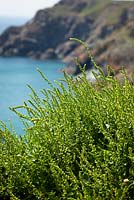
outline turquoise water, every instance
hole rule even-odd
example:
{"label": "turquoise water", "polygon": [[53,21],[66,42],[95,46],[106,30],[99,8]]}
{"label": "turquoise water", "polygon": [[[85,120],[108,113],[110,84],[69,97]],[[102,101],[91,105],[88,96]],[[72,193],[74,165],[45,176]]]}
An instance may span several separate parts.
{"label": "turquoise water", "polygon": [[29,84],[37,91],[38,91],[43,88],[47,88],[49,87],[45,81],[43,81],[41,77],[37,71],[37,67],[45,74],[50,81],[57,80],[64,77],[62,73],[60,73],[60,69],[64,66],[64,64],[58,61],[43,61],[33,60],[29,58],[4,58],[0,57],[0,120],[4,121],[7,125],[9,128],[10,120],[11,120],[17,133],[18,134],[22,134],[24,133],[22,124],[19,120],[19,119],[13,112],[9,110],[9,107],[20,105],[29,98],[29,94],[31,93],[30,89],[26,85]]}

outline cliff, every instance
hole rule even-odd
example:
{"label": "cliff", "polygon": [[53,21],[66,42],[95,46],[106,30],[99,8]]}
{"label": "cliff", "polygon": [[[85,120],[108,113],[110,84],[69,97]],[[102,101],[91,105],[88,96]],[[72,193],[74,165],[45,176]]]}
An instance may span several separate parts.
{"label": "cliff", "polygon": [[[118,70],[122,65],[133,68],[134,66],[134,2],[117,2],[109,0],[62,0],[52,8],[39,10],[33,18],[24,25],[19,27],[10,27],[6,30],[3,33],[0,37],[0,56],[26,56],[38,59],[63,59],[67,63],[74,65],[73,61],[75,56],[78,56],[82,64],[86,63],[88,69],[92,67],[89,59],[83,47],[69,40],[70,37],[75,37],[85,41],[88,45],[95,58],[96,62],[102,66],[109,64],[118,71]],[[76,73],[80,73],[77,67],[71,72]]]}

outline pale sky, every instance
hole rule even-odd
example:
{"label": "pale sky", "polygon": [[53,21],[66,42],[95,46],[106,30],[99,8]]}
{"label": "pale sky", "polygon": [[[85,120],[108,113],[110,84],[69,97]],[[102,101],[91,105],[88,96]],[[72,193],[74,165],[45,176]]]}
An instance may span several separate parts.
{"label": "pale sky", "polygon": [[0,16],[5,16],[14,17],[19,16],[33,17],[37,10],[52,6],[60,0],[0,0]]}

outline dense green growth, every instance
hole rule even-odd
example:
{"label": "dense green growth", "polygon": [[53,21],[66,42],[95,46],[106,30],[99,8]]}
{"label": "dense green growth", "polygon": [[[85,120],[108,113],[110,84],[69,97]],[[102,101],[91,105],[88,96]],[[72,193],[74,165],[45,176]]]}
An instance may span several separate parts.
{"label": "dense green growth", "polygon": [[[82,200],[118,200],[133,199],[134,195],[134,85],[130,83],[124,73],[124,83],[120,83],[117,79],[110,76],[110,73],[106,78],[100,71],[99,75],[95,75],[97,80],[95,84],[89,83],[86,79],[86,75],[83,71],[83,77],[75,82],[74,79],[65,75],[65,80],[58,83],[58,87],[51,86],[51,91],[42,90],[43,98],[39,98],[36,92],[31,88],[32,94],[30,100],[22,106],[13,109],[20,117],[30,121],[33,124],[30,126],[26,125],[26,134],[22,137],[18,137],[9,132],[7,128],[2,125],[0,133],[0,200],[48,200],[46,199],[54,200],[71,200],[75,199]],[[27,115],[23,115],[18,112],[21,107],[27,111]],[[41,73],[42,77],[45,78]]]}

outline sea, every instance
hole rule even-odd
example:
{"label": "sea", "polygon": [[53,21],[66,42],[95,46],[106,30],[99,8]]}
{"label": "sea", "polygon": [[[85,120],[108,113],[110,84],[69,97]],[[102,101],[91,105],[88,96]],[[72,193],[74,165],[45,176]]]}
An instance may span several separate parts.
{"label": "sea", "polygon": [[[7,126],[9,130],[14,131],[18,135],[23,135],[25,132],[25,128],[23,124],[17,115],[8,108],[11,107],[15,107],[13,106],[23,105],[30,97],[31,92],[28,86],[26,85],[31,85],[37,92],[40,97],[40,90],[46,88],[44,89],[49,89],[50,86],[42,79],[40,75],[37,71],[38,67],[52,83],[55,84],[54,80],[59,81],[63,79],[63,75],[60,70],[64,67],[64,63],[58,60],[35,60],[30,58],[16,57],[11,57],[7,58],[3,57],[0,57],[0,120]],[[11,25],[20,25],[26,22],[26,19],[22,19],[17,18],[12,19],[1,17],[0,20],[0,33],[2,33],[5,29]],[[0,126],[1,128],[1,124],[0,122]]]}

